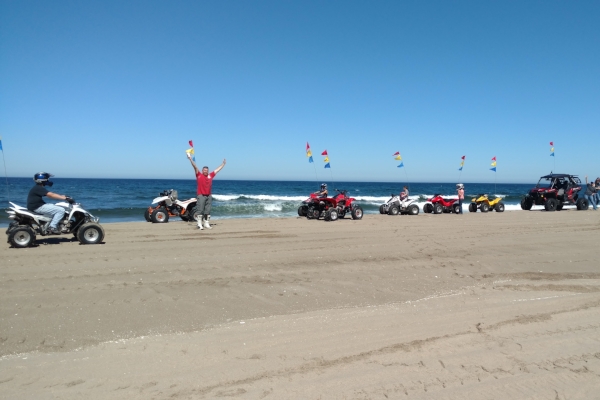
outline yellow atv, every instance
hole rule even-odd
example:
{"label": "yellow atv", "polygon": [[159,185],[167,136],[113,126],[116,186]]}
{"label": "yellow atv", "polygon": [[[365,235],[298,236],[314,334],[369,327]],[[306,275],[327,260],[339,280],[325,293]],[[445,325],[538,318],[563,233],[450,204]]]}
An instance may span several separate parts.
{"label": "yellow atv", "polygon": [[500,197],[490,200],[486,194],[479,194],[477,197],[473,198],[471,203],[469,206],[469,212],[476,212],[478,208],[484,213],[491,211],[496,210],[496,212],[504,212],[505,206]]}

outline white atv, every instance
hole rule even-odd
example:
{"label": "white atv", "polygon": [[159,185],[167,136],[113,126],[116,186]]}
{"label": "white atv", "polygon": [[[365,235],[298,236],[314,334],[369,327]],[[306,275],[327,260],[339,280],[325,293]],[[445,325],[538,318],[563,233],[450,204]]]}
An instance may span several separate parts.
{"label": "white atv", "polygon": [[380,206],[379,210],[380,214],[399,215],[397,214],[406,215],[419,215],[419,208],[416,203],[417,199],[411,200],[409,199],[405,200],[404,207],[401,201],[399,195],[391,194],[391,198],[385,203]]}
{"label": "white atv", "polygon": [[179,216],[182,220],[191,222],[196,220],[197,214],[195,208],[197,204],[197,198],[192,198],[182,201],[178,199],[178,194],[177,190],[171,189],[159,193],[159,197],[154,198],[151,205],[145,211],[144,216],[147,222],[160,223],[164,223],[168,222],[169,218]]}
{"label": "white atv", "polygon": [[[36,234],[43,236],[50,236],[49,227],[52,217],[44,214],[38,214],[16,204],[10,202],[11,206],[7,211],[9,219],[13,219],[6,232],[8,236],[8,243],[17,248],[25,248],[34,244],[36,239]],[[105,235],[103,228],[98,222],[99,218],[95,217],[84,209],[81,205],[68,198],[68,202],[59,202],[54,205],[64,208],[66,212],[63,218],[59,223],[57,228],[60,234],[72,234],[83,244],[95,244],[102,243]]]}

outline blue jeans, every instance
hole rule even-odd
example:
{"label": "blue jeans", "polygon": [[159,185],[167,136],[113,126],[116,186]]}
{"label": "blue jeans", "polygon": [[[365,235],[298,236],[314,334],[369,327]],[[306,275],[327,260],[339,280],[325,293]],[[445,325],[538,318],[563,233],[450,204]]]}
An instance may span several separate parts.
{"label": "blue jeans", "polygon": [[596,194],[588,195],[584,195],[584,196],[593,207],[594,211],[595,210],[597,209]]}
{"label": "blue jeans", "polygon": [[61,207],[51,204],[45,204],[35,210],[36,213],[48,215],[52,217],[50,224],[50,228],[56,229],[58,226],[58,224],[65,214],[65,209]]}
{"label": "blue jeans", "polygon": [[459,199],[458,201],[460,210],[459,214],[463,214],[463,209],[462,205],[463,203],[463,199]]}

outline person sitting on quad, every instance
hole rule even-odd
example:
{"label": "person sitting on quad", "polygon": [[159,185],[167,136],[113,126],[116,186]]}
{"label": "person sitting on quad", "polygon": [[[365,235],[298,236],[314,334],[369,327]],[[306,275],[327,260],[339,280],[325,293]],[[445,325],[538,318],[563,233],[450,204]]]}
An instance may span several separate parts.
{"label": "person sitting on quad", "polygon": [[409,191],[408,186],[403,186],[403,191],[399,194],[399,198],[401,202],[401,207],[404,208],[405,208],[406,204],[406,200],[408,199],[409,195]]}
{"label": "person sitting on quad", "polygon": [[319,196],[319,198],[327,198],[328,196],[327,184],[326,183],[322,183],[324,184],[321,184],[320,189],[319,191],[313,193]]}
{"label": "person sitting on quad", "polygon": [[29,192],[27,200],[27,209],[33,212],[52,216],[48,232],[50,234],[61,234],[58,228],[58,224],[65,214],[65,209],[53,204],[46,204],[43,199],[44,196],[54,199],[61,200],[66,200],[71,199],[67,196],[58,194],[48,191],[45,186],[51,187],[54,183],[49,180],[53,175],[45,172],[38,172],[33,178],[36,184]]}

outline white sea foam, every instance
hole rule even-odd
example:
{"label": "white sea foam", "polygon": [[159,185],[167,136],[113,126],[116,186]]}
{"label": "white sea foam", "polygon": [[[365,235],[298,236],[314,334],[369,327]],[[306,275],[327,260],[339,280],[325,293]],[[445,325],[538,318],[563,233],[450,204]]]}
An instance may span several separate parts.
{"label": "white sea foam", "polygon": [[280,204],[265,204],[263,207],[265,211],[282,211],[282,205]]}

